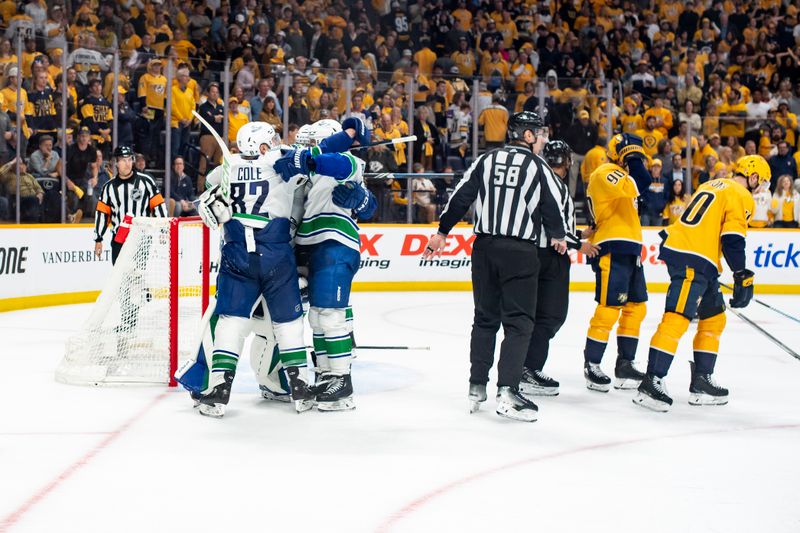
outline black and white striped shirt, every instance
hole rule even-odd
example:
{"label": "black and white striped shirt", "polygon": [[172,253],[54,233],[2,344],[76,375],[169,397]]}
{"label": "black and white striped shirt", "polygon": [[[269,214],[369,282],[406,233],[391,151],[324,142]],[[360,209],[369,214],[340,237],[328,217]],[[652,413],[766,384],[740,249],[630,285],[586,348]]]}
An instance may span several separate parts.
{"label": "black and white striped shirt", "polygon": [[167,213],[163,197],[151,176],[134,170],[132,176],[126,179],[121,179],[118,175],[104,185],[96,207],[95,220],[95,242],[101,242],[110,222],[112,229],[112,235],[116,235],[120,225],[125,216],[129,214],[134,217],[143,216],[166,217]]}
{"label": "black and white striped shirt", "polygon": [[446,235],[468,210],[474,201],[476,222],[473,231],[478,234],[513,237],[537,243],[544,227],[549,238],[563,239],[565,235],[565,225],[555,191],[557,178],[543,160],[526,147],[519,145],[508,146],[482,154],[467,170],[452,195],[440,218],[439,232]]}
{"label": "black and white striped shirt", "polygon": [[[581,245],[580,235],[576,230],[575,209],[573,200],[569,193],[566,183],[551,170],[554,181],[553,185],[554,195],[562,214],[564,225],[565,238],[568,248],[579,249]],[[541,247],[548,247],[552,236],[547,233],[543,226],[540,233],[538,245]]]}

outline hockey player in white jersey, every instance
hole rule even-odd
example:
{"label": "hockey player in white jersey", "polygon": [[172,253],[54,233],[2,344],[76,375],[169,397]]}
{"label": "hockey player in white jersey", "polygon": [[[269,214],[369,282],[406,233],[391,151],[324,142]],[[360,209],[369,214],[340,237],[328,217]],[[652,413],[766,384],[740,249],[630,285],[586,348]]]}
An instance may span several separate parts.
{"label": "hockey player in white jersey", "polygon": [[[311,409],[314,397],[305,381],[306,352],[303,334],[302,307],[295,260],[291,244],[290,220],[293,198],[301,177],[284,178],[274,170],[274,164],[281,156],[280,151],[269,151],[280,143],[272,127],[264,123],[250,123],[240,129],[236,140],[241,154],[231,156],[227,165],[219,166],[207,176],[208,189],[201,197],[198,210],[205,223],[210,226],[223,225],[224,243],[222,248],[217,288],[215,337],[207,385],[199,398],[201,414],[218,417],[224,414],[236,368],[246,338],[252,330],[250,319],[259,301],[265,300],[279,347],[280,360],[286,371],[292,398],[298,411]],[[223,188],[228,179],[230,188],[229,196]]]}
{"label": "hockey player in white jersey", "polygon": [[[317,380],[315,385],[317,408],[322,411],[346,410],[354,408],[352,381],[350,372],[352,355],[351,325],[348,320],[350,290],[353,278],[360,265],[360,244],[358,218],[370,219],[377,205],[375,198],[363,183],[364,162],[348,153],[338,155],[335,165],[308,171],[303,214],[295,238],[298,263],[308,266],[309,301],[310,307],[308,316],[313,332],[313,343],[316,356]],[[333,120],[322,120],[298,133],[298,143],[309,148],[291,154],[292,161],[302,159],[303,153],[314,155],[341,148],[347,137],[357,137],[360,142],[367,143],[366,129],[360,120],[351,117],[341,125]]]}

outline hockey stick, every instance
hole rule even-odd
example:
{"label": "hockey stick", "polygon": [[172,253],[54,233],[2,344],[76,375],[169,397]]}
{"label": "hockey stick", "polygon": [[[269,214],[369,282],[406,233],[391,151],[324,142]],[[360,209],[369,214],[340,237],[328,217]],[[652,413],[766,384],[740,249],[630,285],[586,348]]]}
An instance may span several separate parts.
{"label": "hockey stick", "polygon": [[[429,351],[431,347],[427,346],[404,346],[396,345],[398,346],[384,345],[354,345],[353,348],[355,350],[422,350]],[[312,349],[315,347],[306,345],[306,348]]]}
{"label": "hockey stick", "polygon": [[367,145],[351,147],[349,150],[351,151],[370,148],[373,147],[408,142],[417,141],[417,136],[415,135],[408,136],[397,138],[380,141],[375,142]]}
{"label": "hockey stick", "polygon": [[230,200],[231,196],[230,175],[230,159],[232,155],[229,150],[227,145],[216,131],[197,111],[192,111],[193,114],[198,120],[212,135],[220,147],[223,155],[222,159],[223,169],[220,186],[223,196],[226,200]]}
{"label": "hockey stick", "polygon": [[429,351],[431,347],[427,346],[399,346],[377,345],[358,345],[353,347],[354,349],[363,350],[424,350]]}
{"label": "hockey stick", "polygon": [[800,354],[794,351],[783,343],[752,320],[744,315],[744,314],[732,308],[727,308],[733,313],[742,320],[750,325],[776,344],[790,355],[799,360],[800,360]]}
{"label": "hockey stick", "polygon": [[[800,323],[800,319],[797,318],[762,301],[756,298],[753,298],[753,301],[787,318],[796,322]],[[721,286],[733,292],[733,287],[727,285],[722,283],[720,283]]]}

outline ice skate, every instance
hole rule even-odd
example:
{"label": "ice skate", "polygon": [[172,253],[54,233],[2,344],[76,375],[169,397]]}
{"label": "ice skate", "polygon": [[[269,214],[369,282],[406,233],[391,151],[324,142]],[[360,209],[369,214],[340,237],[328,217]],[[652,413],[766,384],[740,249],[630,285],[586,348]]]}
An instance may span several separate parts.
{"label": "ice skate", "polygon": [[588,389],[603,392],[608,392],[610,389],[611,380],[602,370],[599,364],[593,363],[586,361],[584,367],[584,374],[586,381],[586,385]]}
{"label": "ice skate", "polygon": [[291,392],[291,397],[295,405],[295,409],[299,413],[312,409],[315,404],[315,396],[310,390],[305,380],[300,373],[300,368],[296,366],[286,368],[286,373],[289,379],[289,384]]}
{"label": "ice skate", "polygon": [[663,379],[649,373],[647,373],[638,388],[638,392],[632,401],[636,404],[654,411],[661,412],[668,412],[673,402],[672,398],[668,394]]}
{"label": "ice skate", "polygon": [[234,375],[233,371],[225,371],[223,375],[224,382],[215,386],[210,393],[200,395],[198,399],[199,403],[198,408],[200,414],[206,416],[214,418],[222,418],[225,413],[226,406],[230,398],[230,392]]}
{"label": "ice skate", "polygon": [[264,400],[281,402],[286,403],[291,402],[291,397],[289,393],[279,392],[274,391],[264,385],[259,385],[261,395]]}
{"label": "ice skate", "polygon": [[328,375],[328,379],[324,383],[327,387],[316,396],[317,405],[318,411],[333,411],[350,410],[355,408],[351,375],[347,374],[342,376]]}
{"label": "ice skate", "polygon": [[474,384],[470,383],[468,396],[470,404],[470,414],[479,411],[481,403],[487,401],[486,384]]}
{"label": "ice skate", "polygon": [[531,422],[536,421],[538,416],[538,407],[532,402],[526,398],[516,390],[510,387],[505,386],[498,389],[496,411],[498,415],[517,420]]}
{"label": "ice skate", "polygon": [[531,370],[524,367],[522,378],[520,382],[520,393],[533,396],[557,396],[559,393],[559,383],[545,374],[540,370]]}
{"label": "ice skate", "polygon": [[618,356],[615,367],[615,375],[614,388],[621,390],[630,390],[637,389],[644,378],[645,374],[639,371],[634,367],[633,362]]}
{"label": "ice skate", "polygon": [[694,362],[690,362],[691,376],[689,404],[698,406],[705,405],[724,405],[728,403],[728,389],[719,386],[713,379],[712,374],[701,374],[696,371],[696,367]]}

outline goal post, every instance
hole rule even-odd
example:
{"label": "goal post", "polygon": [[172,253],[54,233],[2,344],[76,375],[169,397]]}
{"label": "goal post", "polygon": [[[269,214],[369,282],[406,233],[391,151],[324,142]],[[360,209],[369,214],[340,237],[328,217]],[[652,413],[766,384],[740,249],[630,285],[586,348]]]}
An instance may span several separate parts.
{"label": "goal post", "polygon": [[80,331],[67,340],[64,356],[55,373],[56,381],[79,385],[166,384],[172,387],[177,385],[173,376],[180,364],[193,355],[200,343],[202,316],[209,304],[211,289],[211,238],[209,230],[198,217],[176,218],[136,218],[111,274]]}

